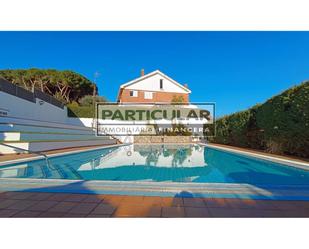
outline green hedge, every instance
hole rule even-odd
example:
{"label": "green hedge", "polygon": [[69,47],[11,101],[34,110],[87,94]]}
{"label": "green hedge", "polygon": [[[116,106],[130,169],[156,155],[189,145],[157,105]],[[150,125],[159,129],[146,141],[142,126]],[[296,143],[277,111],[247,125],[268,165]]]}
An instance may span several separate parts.
{"label": "green hedge", "polygon": [[93,118],[94,113],[94,109],[93,106],[82,106],[72,105],[68,105],[68,116],[70,117],[87,118]]}
{"label": "green hedge", "polygon": [[254,107],[247,110],[223,117],[217,120],[216,125],[217,131],[216,136],[213,140],[214,142],[224,144],[259,149],[278,154],[286,154],[304,157],[309,157],[309,80],[297,86],[291,88],[281,94],[270,99],[263,104]]}

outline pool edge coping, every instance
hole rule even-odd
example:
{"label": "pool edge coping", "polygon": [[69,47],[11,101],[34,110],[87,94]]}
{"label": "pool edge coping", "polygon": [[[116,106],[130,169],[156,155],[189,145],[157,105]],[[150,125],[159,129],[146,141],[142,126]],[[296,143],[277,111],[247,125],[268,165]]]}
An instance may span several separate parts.
{"label": "pool edge coping", "polygon": [[305,186],[291,185],[259,185],[231,183],[182,183],[166,182],[163,184],[159,182],[140,182],[134,181],[130,182],[124,181],[115,182],[111,181],[101,181],[93,180],[89,181],[77,180],[49,179],[34,179],[11,178],[7,179],[0,179],[0,191],[37,192],[60,193],[91,194],[105,194],[128,195],[157,196],[165,197],[170,196],[174,197],[178,195],[190,195],[193,197],[218,198],[230,198],[251,199],[294,200],[304,200],[309,201],[309,184]]}
{"label": "pool edge coping", "polygon": [[289,159],[279,158],[275,156],[269,155],[264,155],[257,153],[245,151],[240,150],[236,148],[235,149],[223,147],[216,145],[202,143],[198,143],[203,146],[207,147],[224,151],[227,151],[233,153],[240,154],[253,157],[256,158],[277,163],[281,163],[285,165],[309,171],[309,163],[296,161],[297,160]]}

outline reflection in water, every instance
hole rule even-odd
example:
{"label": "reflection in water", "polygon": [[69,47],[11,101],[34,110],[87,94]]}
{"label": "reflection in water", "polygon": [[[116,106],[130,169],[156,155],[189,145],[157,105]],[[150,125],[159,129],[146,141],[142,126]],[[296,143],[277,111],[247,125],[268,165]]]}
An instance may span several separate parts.
{"label": "reflection in water", "polygon": [[[170,165],[173,167],[183,166],[186,160],[186,162],[190,163],[190,159],[189,158],[192,154],[192,150],[197,150],[195,149],[200,147],[199,146],[189,145],[183,145],[179,146],[175,145],[153,145],[149,146],[141,145],[136,145],[132,146],[134,151],[139,153],[141,156],[146,158],[145,163],[145,165],[152,166],[150,165],[157,166],[160,157],[172,159]],[[202,154],[200,153],[199,155],[202,163],[203,158],[201,158]]]}
{"label": "reflection in water", "polygon": [[191,144],[181,145],[177,144],[135,145],[117,147],[86,152],[52,158],[50,160],[51,167],[47,167],[45,160],[40,160],[8,166],[0,167],[0,177],[5,178],[39,178],[62,179],[102,180],[123,181],[156,181],[214,183],[238,183],[261,184],[307,184],[309,181],[309,172],[302,170],[256,159]]}

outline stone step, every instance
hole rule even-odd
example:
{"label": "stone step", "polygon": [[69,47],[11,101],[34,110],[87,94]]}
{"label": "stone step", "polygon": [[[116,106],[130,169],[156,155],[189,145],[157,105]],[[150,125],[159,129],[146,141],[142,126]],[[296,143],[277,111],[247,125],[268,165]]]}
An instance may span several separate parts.
{"label": "stone step", "polygon": [[4,123],[0,123],[0,132],[25,132],[52,133],[76,134],[93,134],[96,132],[90,128],[86,129],[82,128],[83,129],[73,128],[67,128],[53,127],[52,125],[48,126],[33,125],[25,124]]}
{"label": "stone step", "polygon": [[21,149],[17,149],[11,148],[4,145],[0,144],[0,150],[2,154],[4,154],[25,153],[22,149],[36,152],[53,150],[60,149],[69,148],[84,147],[82,146],[110,145],[117,144],[117,140],[115,139],[111,139],[108,137],[104,138],[106,139],[89,140],[85,140],[63,141],[65,140],[59,141],[42,141],[20,142],[5,142],[4,144],[10,145]]}
{"label": "stone step", "polygon": [[14,132],[0,132],[0,141],[4,141],[6,142],[13,141],[17,142],[18,141],[40,141],[44,140],[45,141],[66,140],[94,140],[107,139],[108,137],[103,136],[99,136],[97,137],[93,134],[89,135],[85,134],[68,134],[48,133],[34,133]]}

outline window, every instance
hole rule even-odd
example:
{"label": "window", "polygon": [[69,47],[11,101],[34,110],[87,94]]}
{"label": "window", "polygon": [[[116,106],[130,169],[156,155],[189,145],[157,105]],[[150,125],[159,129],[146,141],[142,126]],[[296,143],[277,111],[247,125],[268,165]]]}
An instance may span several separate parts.
{"label": "window", "polygon": [[144,92],[144,99],[153,99],[153,93],[151,92]]}
{"label": "window", "polygon": [[162,91],[163,87],[163,79],[160,79],[160,88]]}
{"label": "window", "polygon": [[130,97],[137,97],[138,95],[138,91],[132,90],[130,92]]}

